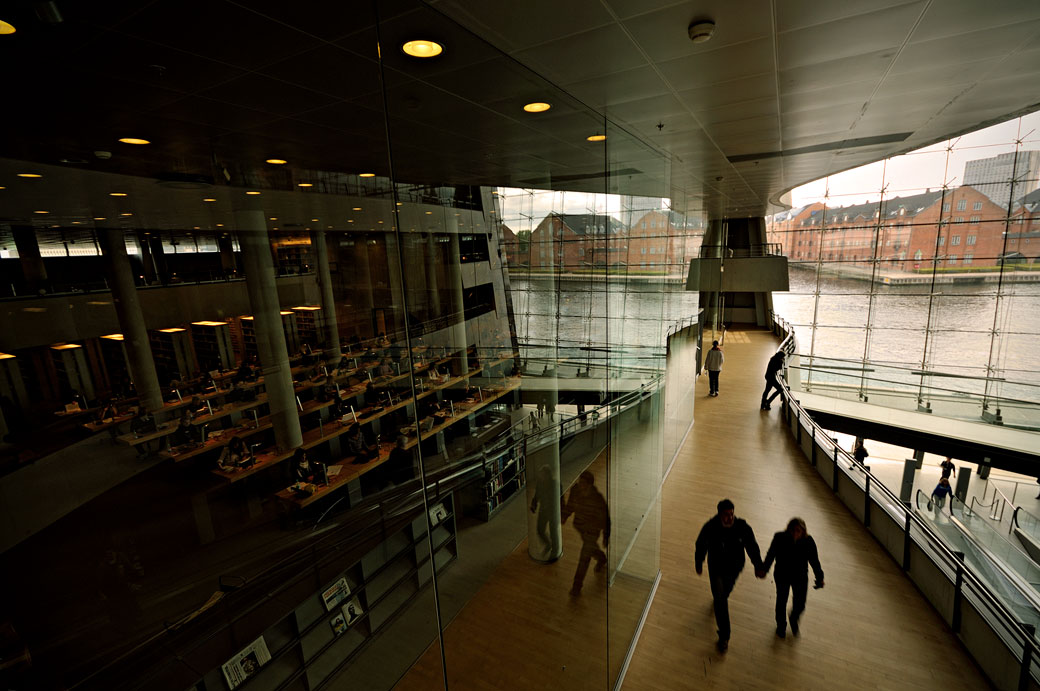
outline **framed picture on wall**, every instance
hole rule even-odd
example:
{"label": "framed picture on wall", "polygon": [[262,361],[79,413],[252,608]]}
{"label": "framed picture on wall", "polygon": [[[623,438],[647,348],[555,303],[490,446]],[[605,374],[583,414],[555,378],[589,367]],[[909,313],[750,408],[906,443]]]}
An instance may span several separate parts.
{"label": "framed picture on wall", "polygon": [[322,593],[322,597],[327,611],[331,612],[339,604],[349,597],[350,593],[350,589],[345,577],[339,579]]}

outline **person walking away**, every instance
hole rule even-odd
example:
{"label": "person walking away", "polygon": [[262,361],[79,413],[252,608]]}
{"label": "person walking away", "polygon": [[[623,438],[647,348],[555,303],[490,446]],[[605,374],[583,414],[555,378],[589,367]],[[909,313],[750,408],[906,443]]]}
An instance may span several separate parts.
{"label": "person walking away", "polygon": [[538,469],[534,495],[530,504],[530,512],[536,514],[536,531],[542,542],[546,556],[546,560],[555,561],[560,554],[560,531],[555,528],[554,521],[557,512],[555,499],[562,495],[560,486],[554,475],[550,466],[546,463]]}
{"label": "person walking away", "polygon": [[863,465],[865,460],[869,455],[869,454],[861,438],[857,438],[853,451],[853,456],[860,465]]}
{"label": "person walking away", "polygon": [[951,475],[956,475],[956,467],[949,455],[940,465],[942,470],[941,477],[949,479]]}
{"label": "person walking away", "polygon": [[605,552],[598,547],[598,539],[601,531],[603,535],[603,546],[607,547],[609,543],[611,524],[606,500],[595,486],[595,480],[592,472],[584,471],[571,491],[566,502],[562,507],[561,526],[573,514],[575,528],[582,538],[582,547],[570,595],[579,596],[591,559],[595,558],[597,562],[595,570],[598,574],[604,570],[607,560]]}
{"label": "person walking away", "polygon": [[808,585],[808,568],[812,568],[815,579],[814,589],[821,589],[824,585],[824,574],[819,560],[817,544],[808,533],[804,520],[796,517],[789,521],[786,530],[775,534],[765,557],[760,577],[764,578],[775,560],[774,580],[777,592],[775,613],[776,621],[776,636],[786,638],[787,622],[786,608],[789,594],[793,593],[792,609],[790,615],[790,628],[795,636],[799,635],[799,619],[805,608]]}
{"label": "person walking away", "polygon": [[[766,385],[761,400],[761,409],[766,410],[771,410],[770,402],[783,392],[777,381],[777,375],[782,369],[784,365],[785,353],[782,351],[777,351],[768,362],[765,377]],[[769,394],[772,389],[776,389],[771,396]]]}
{"label": "person walking away", "polygon": [[719,342],[716,340],[712,342],[712,347],[706,355],[704,365],[709,377],[709,396],[718,397],[719,381],[719,377],[724,360],[724,356],[722,351],[719,347]]}
{"label": "person walking away", "polygon": [[930,500],[932,503],[936,514],[944,507],[946,500],[953,492],[952,488],[947,477],[942,477],[931,495]]}
{"label": "person walking away", "polygon": [[759,547],[751,527],[742,519],[735,517],[734,503],[728,499],[724,499],[717,504],[717,515],[705,523],[697,537],[695,549],[695,568],[698,575],[702,574],[704,560],[707,556],[710,585],[713,599],[715,616],[718,628],[718,637],[717,647],[720,653],[726,651],[730,637],[730,621],[728,607],[728,598],[745,563],[745,551],[750,559],[757,573],[762,571],[763,566]]}

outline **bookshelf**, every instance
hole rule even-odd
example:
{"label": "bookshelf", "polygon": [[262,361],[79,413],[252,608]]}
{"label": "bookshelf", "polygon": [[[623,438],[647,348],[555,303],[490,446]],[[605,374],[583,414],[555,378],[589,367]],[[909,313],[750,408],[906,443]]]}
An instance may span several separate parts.
{"label": "bookshelf", "polygon": [[85,401],[92,401],[96,399],[94,384],[90,370],[87,365],[83,347],[78,344],[65,343],[51,346],[52,359],[61,387],[81,394]]}
{"label": "bookshelf", "polygon": [[200,368],[205,371],[234,369],[235,362],[230,333],[227,322],[219,321],[201,321],[192,323],[191,332],[196,354]]}
{"label": "bookshelf", "polygon": [[243,359],[255,358],[258,357],[254,319],[252,316],[242,316],[238,319],[241,336]]}
{"label": "bookshelf", "polygon": [[521,492],[526,484],[525,459],[522,446],[515,445],[496,456],[488,459],[484,463],[483,503],[479,509],[478,514],[484,521],[488,521],[511,499]]}
{"label": "bookshelf", "polygon": [[110,386],[114,386],[118,381],[123,380],[129,382],[131,378],[128,359],[123,334],[115,333],[101,336],[99,341],[102,360],[108,375]]}
{"label": "bookshelf", "polygon": [[312,305],[310,306],[296,306],[291,309],[296,315],[296,322],[300,343],[307,343],[316,349],[320,346],[323,340],[321,336],[322,333],[320,319],[321,307]]}
{"label": "bookshelf", "polygon": [[287,310],[282,310],[280,313],[282,327],[285,338],[288,353],[292,354],[298,352],[302,343],[298,330],[298,321],[297,313]]}
{"label": "bookshelf", "polygon": [[190,334],[185,328],[173,327],[151,331],[149,336],[157,373],[161,384],[168,384],[171,380],[189,378],[197,369]]}

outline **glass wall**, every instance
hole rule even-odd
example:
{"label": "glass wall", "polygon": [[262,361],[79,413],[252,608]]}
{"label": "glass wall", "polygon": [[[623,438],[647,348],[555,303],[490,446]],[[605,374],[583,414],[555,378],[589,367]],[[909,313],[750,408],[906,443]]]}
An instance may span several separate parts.
{"label": "glass wall", "polygon": [[[16,157],[0,159],[0,435],[4,562],[4,637],[21,655],[11,682],[29,688],[185,689],[614,688],[660,572],[660,483],[692,419],[697,294],[684,292],[685,267],[700,245],[704,219],[685,216],[664,157],[421,2],[353,5],[347,28],[223,4],[209,30],[245,36],[236,52],[200,39],[191,58],[168,47],[166,3],[114,14],[101,23],[67,17],[68,30],[126,51],[146,49],[168,80],[156,88],[153,71],[122,73],[97,53],[79,55],[101,84],[132,95],[133,107],[63,105],[62,122],[85,142],[103,140],[110,156],[58,158],[43,114],[54,102],[20,82],[15,93],[43,100],[18,115],[25,134]],[[415,57],[404,50],[418,32],[445,39],[438,58]],[[46,44],[48,35],[28,24],[18,40]],[[35,77],[60,79],[61,69],[43,65]],[[151,143],[119,142],[137,132]]]}
{"label": "glass wall", "polygon": [[793,191],[794,209],[768,218],[769,241],[781,243],[790,263],[791,292],[774,295],[775,310],[796,325],[800,352],[801,383],[808,391],[904,409],[998,424],[1036,426],[1040,379],[1027,363],[1040,333],[1035,275],[1039,224],[1037,198],[1040,181],[1040,115],[1034,113],[923,149],[821,180]]}

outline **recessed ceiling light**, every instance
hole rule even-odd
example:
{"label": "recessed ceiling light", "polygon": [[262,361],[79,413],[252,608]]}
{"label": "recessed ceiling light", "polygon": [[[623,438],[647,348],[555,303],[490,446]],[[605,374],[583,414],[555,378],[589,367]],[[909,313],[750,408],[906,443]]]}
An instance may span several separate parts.
{"label": "recessed ceiling light", "polygon": [[215,202],[218,201],[214,198],[204,198],[203,201],[206,202]]}
{"label": "recessed ceiling light", "polygon": [[216,226],[217,227],[222,227],[225,225],[221,223],[217,223]]}
{"label": "recessed ceiling light", "polygon": [[311,222],[317,222],[320,220],[317,218],[313,218],[312,217]]}
{"label": "recessed ceiling light", "polygon": [[276,221],[278,220],[277,217],[269,217],[269,220],[272,221]]}
{"label": "recessed ceiling light", "polygon": [[353,207],[352,211],[360,211],[363,209],[360,207]]}
{"label": "recessed ceiling light", "polygon": [[47,214],[50,212],[46,210],[38,210],[33,212],[36,214]]}
{"label": "recessed ceiling light", "polygon": [[93,220],[98,221],[102,221],[106,220],[106,217],[93,217]]}
{"label": "recessed ceiling light", "polygon": [[284,165],[288,162],[284,159],[270,158],[271,159],[266,159],[266,163],[274,165]]}
{"label": "recessed ceiling light", "polygon": [[348,219],[348,223],[352,223],[355,221],[352,219]]}
{"label": "recessed ceiling light", "polygon": [[259,195],[262,193],[258,191],[248,191],[247,190],[246,195],[255,196]]}
{"label": "recessed ceiling light", "polygon": [[443,46],[435,41],[424,39],[418,39],[405,42],[401,48],[404,53],[410,56],[420,58],[430,58],[435,57],[443,52]]}
{"label": "recessed ceiling light", "polygon": [[377,221],[378,224],[382,224],[385,222],[382,220]]}
{"label": "recessed ceiling light", "polygon": [[128,144],[137,145],[147,145],[151,143],[149,140],[140,138],[134,138],[128,137],[119,139],[120,142]]}
{"label": "recessed ceiling light", "polygon": [[359,177],[366,178],[374,177],[376,175],[373,173],[361,173],[360,172]]}
{"label": "recessed ceiling light", "polygon": [[396,206],[402,206],[403,203],[399,202],[398,203],[397,201]]}
{"label": "recessed ceiling light", "polygon": [[7,188],[4,186],[0,186],[0,190],[3,190]]}
{"label": "recessed ceiling light", "polygon": [[126,217],[132,216],[133,214],[129,212],[125,212],[120,214],[120,215]]}
{"label": "recessed ceiling light", "polygon": [[428,215],[432,215],[433,212],[431,211],[426,211],[425,214]]}
{"label": "recessed ceiling light", "polygon": [[548,110],[551,108],[551,104],[544,102],[532,102],[524,105],[523,109],[527,112],[534,113],[543,112]]}
{"label": "recessed ceiling light", "polygon": [[42,174],[32,173],[18,173],[17,176],[24,178],[42,178]]}
{"label": "recessed ceiling light", "polygon": [[314,185],[311,183],[298,183],[298,187],[307,188],[311,187]]}
{"label": "recessed ceiling light", "polygon": [[78,221],[72,221],[72,224],[79,224],[82,222]]}
{"label": "recessed ceiling light", "polygon": [[14,26],[6,21],[0,20],[0,35],[14,34],[16,30]]}
{"label": "recessed ceiling light", "polygon": [[113,192],[108,194],[110,195],[108,196],[119,197],[126,197],[128,193],[118,192]]}
{"label": "recessed ceiling light", "polygon": [[200,227],[198,226],[194,226],[193,229],[196,230],[200,230]]}
{"label": "recessed ceiling light", "polygon": [[602,134],[595,134],[587,137],[587,141],[594,142],[598,142],[606,140],[606,135]]}

